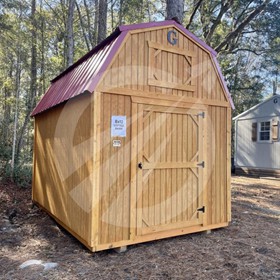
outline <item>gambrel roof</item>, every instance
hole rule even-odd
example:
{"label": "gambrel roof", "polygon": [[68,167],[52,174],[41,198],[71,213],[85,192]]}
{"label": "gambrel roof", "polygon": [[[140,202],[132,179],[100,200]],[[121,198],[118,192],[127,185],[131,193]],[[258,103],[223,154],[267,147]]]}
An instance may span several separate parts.
{"label": "gambrel roof", "polygon": [[59,75],[51,81],[51,85],[32,113],[33,116],[64,102],[74,97],[86,92],[91,93],[94,91],[102,77],[128,33],[133,30],[160,27],[174,26],[191,39],[198,45],[209,53],[212,57],[219,76],[224,90],[233,109],[234,107],[232,100],[218,63],[216,57],[217,53],[210,47],[177,22],[172,20],[165,21],[145,23],[119,26],[111,35]]}

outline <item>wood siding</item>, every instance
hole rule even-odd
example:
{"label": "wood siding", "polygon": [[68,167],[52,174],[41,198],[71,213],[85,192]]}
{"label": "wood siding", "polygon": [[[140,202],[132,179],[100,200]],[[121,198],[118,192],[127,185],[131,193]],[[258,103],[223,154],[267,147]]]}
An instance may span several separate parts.
{"label": "wood siding", "polygon": [[[133,33],[128,37],[123,46],[117,54],[99,87],[101,91],[105,88],[110,90],[116,88],[129,88],[135,90],[161,94],[201,99],[223,101],[227,100],[212,60],[209,54],[175,28],[164,28],[150,31]],[[167,32],[172,30],[177,32],[178,42],[175,46],[171,46],[167,41]],[[152,43],[159,45],[158,50]]]}
{"label": "wood siding", "polygon": [[[99,207],[100,211],[99,236],[99,243],[101,244],[125,240],[129,240],[130,214],[130,183],[131,141],[131,98],[126,96],[105,94],[102,95],[101,108],[101,145],[100,192],[100,203]],[[126,137],[111,137],[111,116],[127,116],[127,122]],[[113,140],[117,140],[121,141],[121,147],[113,147]]]}
{"label": "wood siding", "polygon": [[90,228],[92,201],[92,190],[93,186],[91,177],[93,164],[92,159],[92,111],[91,98],[88,94],[87,96],[81,96],[37,116],[35,122],[35,136],[34,147],[35,151],[34,164],[33,200],[42,206],[64,225],[72,230],[76,236],[86,241],[90,241]]}
{"label": "wood siding", "polygon": [[207,157],[208,173],[206,190],[207,188],[207,205],[208,209],[207,214],[207,224],[216,224],[224,222],[229,222],[230,220],[228,215],[230,210],[228,207],[228,203],[230,203],[230,181],[230,171],[228,167],[230,158],[227,154],[228,146],[231,142],[227,142],[227,133],[230,128],[231,123],[231,119],[227,118],[227,108],[209,106],[208,113],[208,130]]}

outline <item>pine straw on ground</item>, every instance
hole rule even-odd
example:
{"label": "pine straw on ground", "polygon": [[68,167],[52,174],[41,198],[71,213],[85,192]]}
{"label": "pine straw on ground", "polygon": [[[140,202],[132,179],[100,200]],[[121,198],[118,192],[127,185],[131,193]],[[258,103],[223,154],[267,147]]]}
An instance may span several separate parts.
{"label": "pine straw on ground", "polygon": [[[209,234],[199,233],[131,246],[125,253],[119,254],[112,250],[105,251],[94,254],[90,252],[74,238],[59,226],[47,215],[41,210],[36,207],[32,209],[31,196],[31,190],[17,187],[12,184],[0,184],[0,240],[1,244],[0,259],[0,279],[280,279],[280,181],[248,178],[242,177],[232,177],[232,221],[229,227],[213,231]],[[22,263],[30,259],[59,263],[55,269],[44,270],[42,265],[33,265],[23,269],[19,268]]]}

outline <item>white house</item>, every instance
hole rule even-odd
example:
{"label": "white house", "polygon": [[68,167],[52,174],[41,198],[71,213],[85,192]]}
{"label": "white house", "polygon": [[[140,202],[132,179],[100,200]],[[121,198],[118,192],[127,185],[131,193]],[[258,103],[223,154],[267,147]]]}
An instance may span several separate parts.
{"label": "white house", "polygon": [[280,95],[273,95],[273,96],[237,116],[233,119],[235,122],[235,156],[234,161],[236,170],[236,174],[246,174],[256,176],[271,176],[280,177],[280,138],[279,132],[280,110]]}

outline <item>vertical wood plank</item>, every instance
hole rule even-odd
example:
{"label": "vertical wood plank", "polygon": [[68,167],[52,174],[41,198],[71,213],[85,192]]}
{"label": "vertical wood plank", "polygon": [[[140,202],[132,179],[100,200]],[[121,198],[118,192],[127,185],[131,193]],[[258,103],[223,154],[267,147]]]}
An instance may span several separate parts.
{"label": "vertical wood plank", "polygon": [[[130,237],[130,213],[129,209],[131,209],[130,202],[131,197],[130,196],[130,191],[132,188],[130,184],[132,176],[131,174],[132,170],[136,165],[132,165],[132,158],[131,149],[133,144],[133,140],[131,134],[132,125],[131,98],[128,96],[125,97],[124,113],[127,117],[127,136],[123,139],[124,143],[123,157],[124,159],[124,180],[123,189],[124,187],[123,194],[123,236],[124,240],[128,240]],[[135,193],[135,187],[134,190]],[[135,222],[134,225],[135,228]]]}
{"label": "vertical wood plank", "polygon": [[[182,200],[183,213],[182,217],[183,221],[186,221],[188,217],[188,171],[189,170],[185,169],[181,172],[183,172],[183,181]],[[188,140],[187,142],[188,117],[187,115],[183,115],[183,129],[182,134],[183,140],[182,138],[183,144],[182,155],[183,161],[188,161],[187,146]]]}
{"label": "vertical wood plank", "polygon": [[204,98],[203,93],[203,85],[202,81],[203,79],[202,70],[203,72],[202,66],[203,60],[202,55],[202,51],[199,47],[198,50],[198,55],[197,60],[198,58],[197,71],[197,77],[196,79],[198,91],[198,98]]}
{"label": "vertical wood plank", "polygon": [[150,67],[151,62],[150,61],[150,56],[152,52],[153,54],[153,50],[149,48],[148,43],[149,40],[150,42],[150,32],[145,32],[144,37],[145,44],[144,53],[144,58],[146,70],[144,73],[144,80],[145,82],[144,87],[144,91],[150,91],[150,88],[147,82],[150,77],[152,74],[153,68],[150,69],[151,65]]}
{"label": "vertical wood plank", "polygon": [[[116,181],[116,207],[117,211],[116,216],[116,241],[124,240],[123,239],[123,212],[128,210],[124,208],[123,194],[124,186],[124,177],[123,179],[124,171],[124,152],[125,138],[120,138],[121,143],[121,147],[118,147],[116,151],[117,162]],[[124,115],[124,96],[119,95],[121,96],[117,96],[118,111],[117,112],[118,115]]]}
{"label": "vertical wood plank", "polygon": [[[174,56],[169,52],[167,54],[167,65],[166,72],[167,70],[166,76],[167,74],[167,80],[168,82],[172,82],[173,70],[173,60]],[[167,94],[172,95],[172,89],[168,88],[167,90],[166,88]],[[170,31],[173,29],[168,29],[168,31]],[[166,42],[166,39],[165,40]]]}
{"label": "vertical wood plank", "polygon": [[[170,71],[169,76],[171,76],[171,81],[174,83],[178,83],[178,56],[177,54],[173,54],[172,56],[171,54],[172,62],[172,67],[170,67]],[[178,96],[178,92],[175,88],[174,90],[173,88],[172,93],[174,96]]]}
{"label": "vertical wood plank", "polygon": [[205,167],[202,172],[203,172],[202,177],[202,203],[205,207],[206,211],[207,212],[203,214],[203,225],[207,225],[208,223],[208,214],[209,208],[208,210],[208,205],[207,194],[208,196],[207,190],[208,170],[209,166],[208,155],[207,153],[208,149],[208,136],[207,138],[208,129],[211,129],[207,127],[208,119],[208,115],[206,110],[205,113],[205,117],[206,118],[202,119],[202,142],[203,148],[202,146],[203,153],[202,155],[204,163],[205,163]]}
{"label": "vertical wood plank", "polygon": [[[204,161],[204,157],[203,138],[203,119],[202,117],[198,117],[198,125],[199,123],[198,130],[198,149],[199,153],[198,160],[200,162]],[[204,200],[203,197],[203,175],[204,171],[203,168],[199,167],[198,170],[198,175],[199,173],[198,180],[198,203],[198,207],[202,207],[203,205]],[[203,223],[204,217],[204,213],[199,212],[199,218]]]}
{"label": "vertical wood plank", "polygon": [[226,192],[227,200],[226,198],[227,214],[227,222],[230,222],[231,220],[231,109],[229,108],[227,108],[227,113],[226,111],[227,116],[226,129],[226,134],[227,144],[226,142],[227,148],[226,146],[227,153],[226,151],[227,157],[227,162],[226,166],[227,170],[226,172],[227,176],[226,188]]}
{"label": "vertical wood plank", "polygon": [[109,242],[109,226],[108,228],[109,220],[109,210],[108,212],[109,207],[110,179],[108,175],[110,168],[111,143],[110,130],[111,120],[109,112],[111,111],[111,94],[104,94],[102,100],[103,100],[102,105],[102,110],[103,112],[102,117],[103,125],[102,134],[103,138],[102,161],[102,167],[104,171],[102,173],[101,196],[101,209],[100,219],[102,227],[101,226],[101,231],[99,235],[102,244]]}
{"label": "vertical wood plank", "polygon": [[[157,55],[156,60],[156,69],[157,67],[156,73],[158,77],[159,80],[162,80],[162,51]],[[162,43],[162,35],[164,31],[161,29],[156,31],[156,39],[158,43]],[[163,90],[159,87],[156,87],[156,92],[161,93],[162,91]]]}
{"label": "vertical wood plank", "polygon": [[[179,57],[181,58],[183,67],[182,70],[182,83],[184,83],[189,77],[189,65],[185,58],[183,56]],[[189,41],[184,35],[183,40],[183,49],[184,49],[188,50],[189,48]],[[189,92],[185,91],[183,92],[188,95],[189,95]]]}
{"label": "vertical wood plank", "polygon": [[212,145],[212,124],[211,107],[208,107],[207,110],[206,114],[205,131],[206,140],[205,147],[206,165],[206,169],[204,181],[205,189],[205,205],[207,210],[206,213],[207,214],[204,221],[205,225],[211,224],[212,220],[212,205],[211,201],[212,197],[212,180],[211,182],[213,168],[212,157],[213,146]]}
{"label": "vertical wood plank", "polygon": [[220,162],[221,156],[221,141],[220,131],[221,127],[220,120],[220,109],[218,108],[216,108],[216,148],[217,146],[216,153],[216,165],[217,169],[216,176],[216,191],[217,211],[217,221],[219,224],[221,217],[221,194],[220,190],[221,186],[221,178],[220,174],[221,170],[221,165],[222,163]]}
{"label": "vertical wood plank", "polygon": [[217,207],[218,207],[216,199],[216,189],[217,181],[216,183],[217,174],[218,174],[216,162],[217,154],[217,147],[218,149],[216,138],[216,125],[215,108],[213,107],[211,107],[211,113],[212,119],[211,117],[212,123],[212,131],[213,129],[212,138],[212,146],[214,149],[212,152],[213,171],[212,172],[212,197],[211,201],[212,209],[212,223],[217,223]]}
{"label": "vertical wood plank", "polygon": [[[117,213],[118,211],[116,203],[118,202],[116,201],[117,195],[117,166],[116,162],[118,162],[117,151],[118,148],[112,146],[112,142],[113,138],[111,137],[110,142],[111,153],[110,154],[110,169],[109,174],[110,178],[109,193],[109,226],[108,224],[109,241],[112,242],[116,240],[116,230],[117,226],[116,225]],[[116,115],[117,115],[118,109],[118,97],[114,95],[111,95],[111,116]],[[115,137],[114,137],[115,140],[117,138]]]}
{"label": "vertical wood plank", "polygon": [[[165,52],[161,52],[161,59],[162,63],[161,64],[162,68],[161,72],[162,72],[161,76],[163,81],[167,81],[168,79],[167,68],[168,70],[168,64],[167,66],[168,60],[167,53]],[[162,33],[162,44],[166,44],[166,40],[167,32],[168,32],[165,28]],[[167,90],[166,88],[162,88],[161,90],[163,94],[167,94]]]}
{"label": "vertical wood plank", "polygon": [[211,59],[211,98],[212,100],[216,100],[217,98],[217,76],[215,71],[213,71],[213,62]]}
{"label": "vertical wood plank", "polygon": [[125,83],[125,68],[124,64],[125,62],[125,58],[124,49],[122,49],[117,57],[118,61],[118,67],[117,71],[118,79],[118,87],[124,87]]}
{"label": "vertical wood plank", "polygon": [[[177,65],[178,70],[177,75],[177,79],[178,83],[184,83],[184,79],[185,79],[183,72],[184,74],[184,57],[182,60],[182,56],[177,55],[178,63],[178,67]],[[180,33],[179,32],[178,43],[178,47],[181,49],[185,49],[184,45],[185,37]],[[178,96],[182,96],[183,95],[183,91],[181,90],[177,90],[177,94]]]}
{"label": "vertical wood plank", "polygon": [[138,51],[138,64],[137,68],[138,72],[138,81],[137,86],[138,90],[144,90],[144,84],[145,80],[144,79],[144,75],[145,71],[150,71],[146,69],[145,60],[144,61],[146,44],[144,37],[144,33],[141,33],[137,36],[139,37],[138,42],[139,46]]}
{"label": "vertical wood plank", "polygon": [[220,107],[220,133],[219,131],[220,136],[221,152],[220,156],[221,156],[220,160],[221,164],[220,176],[221,180],[220,190],[221,196],[221,211],[220,222],[226,222],[226,187],[227,157],[227,134],[226,119],[227,121],[226,109]]}
{"label": "vertical wood plank", "polygon": [[[160,170],[160,204],[160,212],[161,216],[160,223],[165,225],[166,221],[166,170]],[[160,135],[161,133],[160,140],[161,145],[160,158],[160,162],[166,162],[166,153],[167,145],[166,141],[167,141],[166,133],[166,129],[167,123],[166,114],[161,114],[160,117],[161,128]]]}
{"label": "vertical wood plank", "polygon": [[138,34],[134,34],[130,36],[132,37],[131,47],[131,88],[133,89],[137,89],[138,85],[138,50],[139,48],[134,46],[138,46]]}
{"label": "vertical wood plank", "polygon": [[212,72],[210,66],[210,58],[208,53],[205,53],[205,81],[206,93],[207,99],[211,99],[212,90],[211,89],[211,76]]}
{"label": "vertical wood plank", "polygon": [[[171,171],[168,169],[166,172],[166,199],[167,197],[166,204],[166,210],[167,208],[166,215],[166,222],[169,223],[171,222],[172,214],[172,204],[171,200],[172,192],[172,180],[171,175],[172,177]],[[166,136],[168,140],[166,150],[166,158],[167,162],[170,162],[172,158],[171,156],[172,154],[172,138],[173,130],[175,129],[172,125],[172,114],[168,113],[166,122],[167,124],[166,132]]]}
{"label": "vertical wood plank", "polygon": [[[137,175],[137,236],[141,235],[142,229],[142,202],[143,188],[142,183],[143,185],[143,179],[142,170],[138,170]],[[138,163],[143,161],[143,106],[142,104],[138,104],[137,125],[137,161]]]}
{"label": "vertical wood plank", "polygon": [[[131,240],[135,238],[136,234],[136,228],[137,224],[136,220],[137,216],[137,207],[140,207],[137,203],[137,198],[139,198],[137,192],[137,172],[138,174],[137,165],[138,152],[137,148],[138,138],[137,136],[138,132],[138,117],[137,119],[138,114],[137,105],[136,103],[132,103],[132,110],[131,131],[131,178],[130,205],[130,238]],[[139,227],[139,223],[138,221],[138,225]]]}
{"label": "vertical wood plank", "polygon": [[[192,183],[193,203],[192,212],[193,214],[197,212],[198,205],[199,201],[199,191],[201,186],[200,185],[200,181],[201,180],[197,179],[195,175],[191,173]],[[200,129],[200,125],[197,126],[194,122],[194,121],[191,120],[192,126],[192,135],[193,133],[192,142],[192,155],[194,155],[199,149],[199,133],[201,136]],[[198,117],[194,116],[193,117],[199,124],[199,121]]]}
{"label": "vertical wood plank", "polygon": [[[154,203],[155,215],[155,220],[154,224],[159,226],[161,219],[161,215],[160,211],[161,207],[160,207],[161,187],[161,172],[160,170],[156,170],[154,171],[155,175],[154,187],[155,191]],[[161,141],[160,136],[161,138],[161,113],[155,113],[155,149],[156,153],[155,158],[156,162],[160,161]]]}
{"label": "vertical wood plank", "polygon": [[[171,207],[172,217],[172,222],[176,222],[177,220],[177,178],[176,169],[172,169],[171,171],[172,183],[172,198],[171,203],[172,203]],[[175,114],[171,114],[172,118],[172,128],[174,129],[174,133],[172,133],[171,146],[172,144],[171,156],[171,160],[174,162],[176,162],[177,158],[177,129],[178,131],[177,122],[177,115]]]}
{"label": "vertical wood plank", "polygon": [[[142,204],[143,210],[142,214],[145,221],[149,219],[149,183],[150,181],[149,176],[150,170],[145,170],[147,171],[143,171],[143,183],[142,187],[143,195],[143,202]],[[145,154],[148,158],[146,160],[143,156],[143,162],[149,161],[151,157],[150,150],[150,136],[151,138],[150,131],[150,119],[149,114],[152,112],[148,111],[150,110],[144,111],[144,117],[146,113],[147,115],[147,120],[146,118],[143,124],[143,147]]]}
{"label": "vertical wood plank", "polygon": [[[148,185],[149,194],[148,197],[149,202],[148,205],[148,221],[150,225],[154,225],[155,221],[154,222],[155,216],[155,209],[154,205],[155,199],[155,170],[152,170],[149,176]],[[152,113],[149,119],[149,133],[150,137],[149,141],[150,143],[149,148],[151,153],[150,155],[152,162],[156,162],[156,148],[155,144],[156,126],[156,119],[155,113]]]}
{"label": "vertical wood plank", "polygon": [[125,44],[124,51],[125,49],[125,70],[124,68],[125,76],[125,88],[129,88],[131,87],[132,71],[131,66],[132,68],[132,59],[131,55],[132,49],[132,41],[131,36],[129,36]]}
{"label": "vertical wood plank", "polygon": [[[193,200],[192,181],[192,174],[190,170],[188,168],[187,175],[188,173],[187,180],[187,188],[188,206],[188,218],[189,220],[192,216],[193,206]],[[188,161],[190,161],[191,160],[193,156],[192,151],[192,138],[187,137],[187,147]],[[187,135],[192,135],[192,122],[189,116],[187,116]]]}
{"label": "vertical wood plank", "polygon": [[[182,198],[183,198],[182,193],[183,183],[182,178],[183,170],[185,169],[178,169],[176,170],[177,176],[177,207],[178,221],[183,221],[182,216],[183,215]],[[177,162],[183,162],[182,156],[183,150],[183,146],[184,144],[182,140],[183,140],[183,134],[182,136],[183,129],[182,116],[183,115],[179,114],[177,116],[177,125],[178,129],[177,140]]]}
{"label": "vertical wood plank", "polygon": [[101,102],[101,92],[94,92],[93,119],[93,135],[94,139],[93,144],[93,155],[94,159],[93,170],[93,178],[94,182],[92,196],[92,203],[93,207],[92,210],[91,227],[92,232],[91,247],[96,246],[99,242],[99,223],[100,215],[99,211],[100,193],[100,155],[101,157],[100,150],[101,150],[100,139],[101,135],[100,134],[101,118],[100,114]]}
{"label": "vertical wood plank", "polygon": [[[150,77],[153,79],[154,79],[154,76],[153,76],[156,72],[155,57],[154,55],[156,51],[154,48],[150,48],[149,50],[150,56],[151,75]],[[156,31],[151,31],[149,35],[150,35],[150,40],[153,42],[157,41],[156,40]],[[150,92],[155,92],[156,89],[155,86],[150,86],[149,88]]]}

